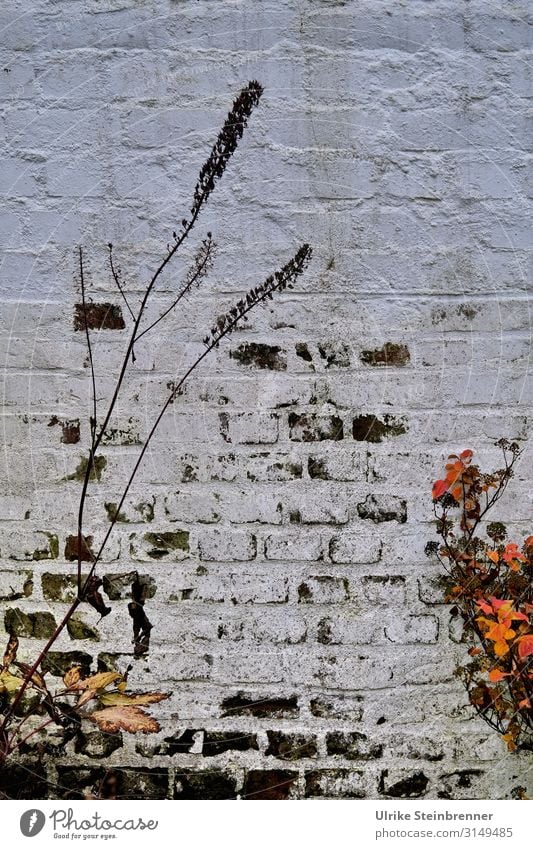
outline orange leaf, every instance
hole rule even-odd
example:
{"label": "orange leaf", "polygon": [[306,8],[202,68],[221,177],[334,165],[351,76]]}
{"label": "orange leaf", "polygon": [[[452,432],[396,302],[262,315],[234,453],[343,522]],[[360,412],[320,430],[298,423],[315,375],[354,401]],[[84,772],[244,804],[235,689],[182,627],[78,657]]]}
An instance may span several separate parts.
{"label": "orange leaf", "polygon": [[473,451],[469,449],[466,449],[459,454],[460,458],[464,461],[469,461],[473,455]]}
{"label": "orange leaf", "polygon": [[531,703],[529,699],[525,698],[518,703],[518,708],[531,708]]}
{"label": "orange leaf", "polygon": [[160,731],[160,726],[156,720],[138,707],[136,706],[126,705],[128,706],[117,706],[109,707],[96,711],[89,715],[90,719],[97,724],[101,731],[108,733],[115,733],[122,729],[123,730],[130,733],[135,733],[139,732],[145,734]]}
{"label": "orange leaf", "polygon": [[486,554],[489,559],[493,562],[497,564],[499,560],[499,555],[498,551],[494,550],[487,550]]}
{"label": "orange leaf", "polygon": [[518,651],[519,657],[523,659],[533,654],[533,634],[529,634],[519,638],[517,641],[518,643]]}
{"label": "orange leaf", "polygon": [[516,749],[515,736],[511,733],[507,733],[503,735],[502,734],[502,738],[506,743],[510,751],[514,751]]}
{"label": "orange leaf", "polygon": [[493,668],[495,669],[490,670],[488,678],[491,682],[496,683],[500,681],[504,678],[509,676],[510,673],[506,673],[501,670],[497,668]]}
{"label": "orange leaf", "polygon": [[447,481],[443,480],[438,480],[433,484],[432,495],[433,500],[435,500],[444,494],[447,490],[448,486]]}
{"label": "orange leaf", "polygon": [[494,650],[497,657],[502,657],[506,655],[509,651],[509,647],[507,643],[503,640],[494,643]]}

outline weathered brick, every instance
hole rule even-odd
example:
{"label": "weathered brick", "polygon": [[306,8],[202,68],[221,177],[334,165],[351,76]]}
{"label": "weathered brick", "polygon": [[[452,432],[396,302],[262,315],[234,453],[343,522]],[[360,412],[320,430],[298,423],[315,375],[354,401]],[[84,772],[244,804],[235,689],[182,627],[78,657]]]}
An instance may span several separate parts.
{"label": "weathered brick", "polygon": [[287,579],[279,575],[266,576],[250,574],[250,575],[233,574],[230,579],[229,598],[234,604],[266,604],[271,603],[278,604],[287,602],[289,598],[289,583]]}
{"label": "weathered brick", "polygon": [[344,769],[322,769],[305,773],[305,798],[314,798],[344,799],[353,798],[360,799],[365,798],[364,779],[364,773],[360,771]]}
{"label": "weathered brick", "polygon": [[273,731],[267,731],[268,746],[264,754],[270,755],[282,760],[296,761],[305,758],[313,758],[317,757],[317,741],[314,735]]}
{"label": "weathered brick", "polygon": [[342,419],[338,416],[320,416],[312,414],[305,414],[289,413],[289,422],[290,436],[291,440],[299,442],[314,442],[328,440],[339,441],[343,439],[344,435]]}
{"label": "weathered brick", "polygon": [[251,716],[259,718],[290,718],[298,715],[299,711],[297,696],[293,695],[288,697],[280,696],[248,696],[240,692],[233,696],[225,698],[221,704],[222,716]]}
{"label": "weathered brick", "polygon": [[329,555],[332,562],[343,564],[367,564],[379,562],[381,556],[382,546],[380,539],[375,537],[369,537],[366,533],[348,532],[344,532],[331,538],[329,548]]}
{"label": "weathered brick", "polygon": [[404,366],[409,363],[410,359],[409,350],[406,345],[402,344],[387,342],[380,348],[361,351],[360,358],[363,363],[373,366]]}
{"label": "weathered brick", "polygon": [[392,798],[418,798],[425,795],[429,784],[429,778],[421,771],[414,772],[397,768],[393,770],[386,769],[382,771],[379,781],[378,791],[380,795]]}
{"label": "weathered brick", "polygon": [[171,530],[173,531],[148,532],[141,534],[135,532],[129,535],[129,552],[132,559],[140,562],[161,561],[178,561],[188,557],[189,549],[189,532],[184,530]]}
{"label": "weathered brick", "polygon": [[221,436],[225,442],[237,445],[258,444],[272,444],[278,441],[279,415],[271,413],[244,413],[236,414],[220,413],[219,416]]}
{"label": "weathered brick", "polygon": [[0,570],[0,601],[14,601],[31,596],[34,587],[33,572],[29,570],[19,570],[15,571],[9,570]]}
{"label": "weathered brick", "polygon": [[319,695],[311,699],[310,704],[310,710],[313,716],[330,719],[355,721],[358,722],[363,718],[363,697],[359,695],[351,696],[347,695],[328,694],[324,695]]}
{"label": "weathered brick", "polygon": [[297,561],[317,561],[323,558],[323,545],[319,533],[314,531],[292,530],[269,535],[265,541],[265,554],[268,560]]}
{"label": "weathered brick", "polygon": [[350,760],[370,760],[382,757],[383,751],[383,746],[379,743],[368,740],[367,736],[359,732],[331,732],[326,735],[326,744],[328,755],[340,755]]}
{"label": "weathered brick", "polygon": [[246,774],[242,795],[242,799],[263,800],[281,800],[293,797],[296,789],[295,786],[299,773],[286,770],[250,770]]}
{"label": "weathered brick", "polygon": [[240,365],[275,371],[284,371],[287,367],[286,357],[279,346],[253,342],[247,342],[242,344],[237,348],[230,351],[230,357],[236,360]]}
{"label": "weathered brick", "polygon": [[407,500],[392,496],[375,495],[371,494],[364,501],[357,504],[357,512],[361,519],[370,519],[376,523],[395,521],[404,524],[407,520]]}
{"label": "weathered brick", "polygon": [[219,503],[221,497],[209,491],[193,492],[179,491],[165,497],[164,502],[164,511],[169,521],[186,522],[215,523],[220,520],[221,510]]}
{"label": "weathered brick", "polygon": [[246,751],[258,749],[257,736],[254,734],[243,734],[242,731],[204,731],[203,738],[202,755],[206,757],[216,756],[228,751]]}
{"label": "weathered brick", "polygon": [[21,637],[31,637],[39,639],[45,639],[52,636],[56,628],[56,621],[52,613],[46,612],[32,612],[28,613],[18,608],[9,608],[5,611],[4,618],[4,626],[7,633],[11,633]]}
{"label": "weathered brick", "polygon": [[433,616],[405,616],[401,618],[396,618],[390,623],[385,626],[385,634],[388,639],[395,643],[436,643],[439,635],[439,621],[437,617]]}
{"label": "weathered brick", "polygon": [[122,315],[122,311],[119,305],[114,304],[108,303],[90,303],[85,306],[81,303],[75,304],[74,321],[74,329],[78,331],[85,330],[86,326],[91,330],[120,330],[125,328],[125,323]]}
{"label": "weathered brick", "polygon": [[185,800],[210,800],[233,799],[237,798],[236,781],[233,776],[218,770],[175,773],[173,798]]}
{"label": "weathered brick", "polygon": [[257,549],[257,543],[255,535],[249,531],[230,529],[214,529],[202,531],[199,535],[199,548],[200,558],[205,561],[231,562],[236,561],[249,561],[255,558]]}
{"label": "weathered brick", "polygon": [[298,601],[302,603],[332,604],[341,603],[349,599],[348,579],[343,577],[327,576],[315,576],[308,578],[298,586]]}
{"label": "weathered brick", "polygon": [[378,416],[371,414],[362,414],[353,419],[352,434],[354,439],[358,441],[363,441],[371,443],[378,443],[390,437],[397,437],[403,435],[407,432],[407,425],[405,419],[387,414],[382,416]]}
{"label": "weathered brick", "polygon": [[401,606],[405,603],[406,595],[406,581],[404,576],[378,576],[365,576],[361,578],[361,587],[364,598],[373,606],[388,606],[394,608]]}

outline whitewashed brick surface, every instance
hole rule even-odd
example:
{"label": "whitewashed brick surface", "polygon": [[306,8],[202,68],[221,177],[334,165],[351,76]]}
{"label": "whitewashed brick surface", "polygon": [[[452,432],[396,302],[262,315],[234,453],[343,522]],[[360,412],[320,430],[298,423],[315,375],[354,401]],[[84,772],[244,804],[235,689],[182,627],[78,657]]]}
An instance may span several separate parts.
{"label": "whitewashed brick surface", "polygon": [[[32,0],[24,5],[4,0],[2,14],[0,213],[2,440],[0,483],[0,589],[3,617],[15,609],[32,616],[33,637],[21,638],[21,658],[33,658],[52,615],[59,622],[72,589],[73,564],[65,557],[66,538],[75,532],[80,463],[87,452],[90,385],[83,334],[74,329],[75,304],[79,302],[76,247],[85,246],[88,284],[93,302],[121,304],[106,266],[108,241],[113,243],[133,305],[189,206],[197,176],[239,87],[256,77],[266,90],[237,151],[182,254],[157,283],[147,321],[168,305],[199,241],[211,229],[219,248],[211,275],[180,309],[138,344],[131,377],[122,394],[87,506],[86,533],[101,540],[139,447],[171,383],[192,362],[213,319],[308,240],[314,248],[313,264],[295,289],[269,303],[205,362],[170,409],[135,481],[99,572],[109,580],[135,569],[154,580],[146,610],[154,625],[150,655],[133,664],[131,684],[168,688],[173,696],[160,706],[162,732],[149,738],[87,736],[46,767],[52,796],[94,783],[104,767],[118,770],[123,795],[175,798],[364,797],[511,798],[519,786],[533,793],[533,762],[529,753],[513,754],[472,712],[453,670],[465,655],[442,601],[438,567],[424,556],[424,544],[433,536],[430,490],[448,452],[471,446],[489,468],[499,461],[493,441],[503,436],[521,440],[525,453],[499,512],[518,539],[531,530],[531,291],[533,110],[531,5],[525,0],[501,4],[480,0],[264,0]],[[123,669],[132,661],[127,581],[102,622],[91,608],[79,614],[99,640],[61,637],[55,649]],[[111,391],[128,330],[94,331],[99,410]]]}

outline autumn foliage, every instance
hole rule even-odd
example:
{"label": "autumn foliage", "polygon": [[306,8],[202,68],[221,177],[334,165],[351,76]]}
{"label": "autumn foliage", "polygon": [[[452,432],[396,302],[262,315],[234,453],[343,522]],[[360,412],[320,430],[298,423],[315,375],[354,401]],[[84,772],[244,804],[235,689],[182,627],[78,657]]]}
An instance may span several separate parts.
{"label": "autumn foliage", "polygon": [[457,670],[467,689],[470,702],[477,712],[489,725],[500,733],[511,751],[517,748],[532,748],[533,738],[533,536],[529,536],[521,543],[508,541],[506,527],[500,522],[485,522],[486,515],[501,497],[514,473],[513,468],[520,453],[518,444],[501,439],[497,444],[503,450],[503,467],[491,473],[483,473],[473,461],[473,452],[469,449],[448,458],[444,477],[433,484],[432,495],[440,542],[429,542],[426,548],[427,553],[438,557],[448,575],[446,601],[453,604],[452,613],[463,618],[463,639],[472,644],[469,650],[471,661]]}

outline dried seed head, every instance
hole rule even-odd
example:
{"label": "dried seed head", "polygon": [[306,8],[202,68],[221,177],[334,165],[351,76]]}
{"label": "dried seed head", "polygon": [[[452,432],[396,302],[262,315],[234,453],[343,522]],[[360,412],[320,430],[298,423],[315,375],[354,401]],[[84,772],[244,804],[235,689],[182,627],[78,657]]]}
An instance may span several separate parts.
{"label": "dried seed head", "polygon": [[210,156],[200,170],[199,178],[195,188],[193,204],[191,208],[191,215],[196,215],[215,187],[216,181],[222,177],[229,160],[235,151],[239,140],[242,136],[253,108],[257,105],[263,92],[263,88],[258,81],[253,80],[243,89],[235,100],[232,107],[213,147]]}

